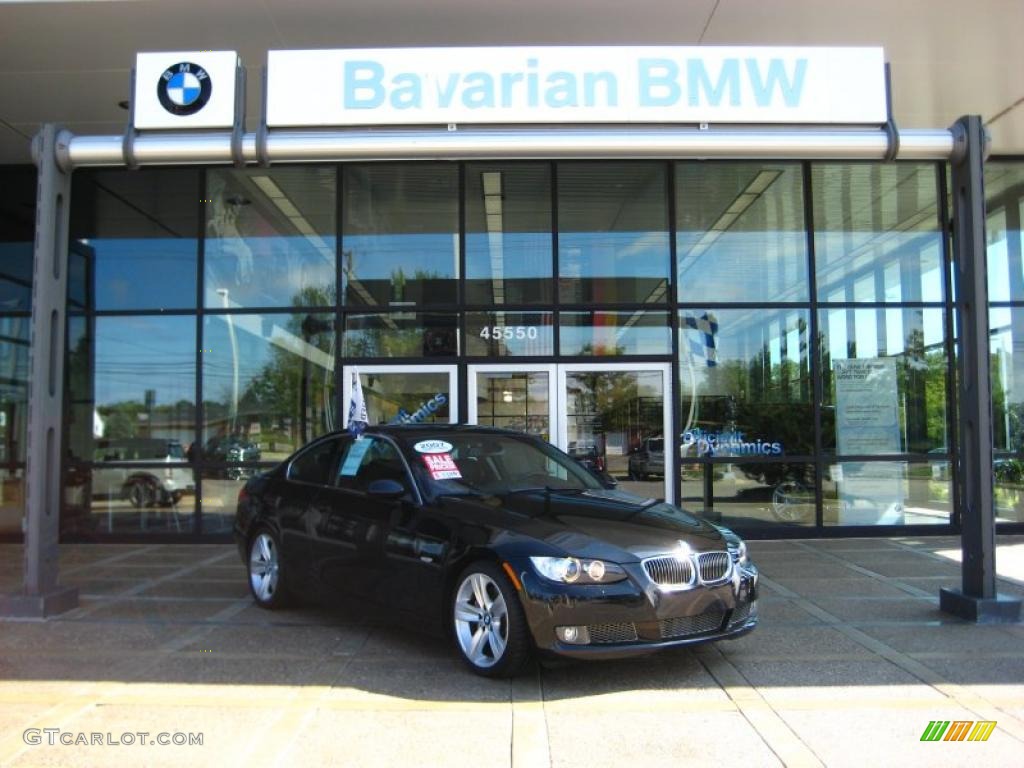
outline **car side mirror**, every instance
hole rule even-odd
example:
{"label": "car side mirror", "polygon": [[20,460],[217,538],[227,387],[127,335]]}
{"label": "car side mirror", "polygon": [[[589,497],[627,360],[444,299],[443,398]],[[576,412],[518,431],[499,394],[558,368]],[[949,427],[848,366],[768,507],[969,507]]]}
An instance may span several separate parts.
{"label": "car side mirror", "polygon": [[606,472],[604,473],[595,473],[599,481],[605,489],[613,490],[617,488],[619,482],[612,476]]}
{"label": "car side mirror", "polygon": [[406,490],[402,484],[392,479],[378,479],[371,482],[367,489],[368,495],[378,498],[389,500],[397,499],[406,494]]}

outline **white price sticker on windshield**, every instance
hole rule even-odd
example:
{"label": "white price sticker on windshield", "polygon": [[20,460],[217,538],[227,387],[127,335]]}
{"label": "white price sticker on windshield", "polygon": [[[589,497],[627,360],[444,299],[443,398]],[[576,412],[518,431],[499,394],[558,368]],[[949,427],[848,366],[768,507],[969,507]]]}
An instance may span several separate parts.
{"label": "white price sticker on windshield", "polygon": [[427,440],[418,442],[414,446],[414,450],[420,453],[427,454],[437,454],[448,453],[452,451],[454,445],[442,440]]}

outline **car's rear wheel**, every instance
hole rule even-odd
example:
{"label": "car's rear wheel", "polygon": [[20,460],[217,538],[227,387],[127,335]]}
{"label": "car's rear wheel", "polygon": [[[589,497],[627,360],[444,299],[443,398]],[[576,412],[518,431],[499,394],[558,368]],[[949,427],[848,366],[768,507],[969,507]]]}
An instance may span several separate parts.
{"label": "car's rear wheel", "polygon": [[256,602],[261,608],[276,609],[284,607],[287,603],[287,593],[284,573],[281,563],[279,542],[275,534],[267,529],[262,529],[252,538],[249,548],[248,568],[250,589]]}
{"label": "car's rear wheel", "polygon": [[514,588],[506,575],[494,564],[482,561],[471,564],[460,576],[453,594],[451,606],[455,644],[460,655],[471,670],[480,675],[491,677],[512,677],[522,670],[530,656],[531,644],[523,610]]}
{"label": "car's rear wheel", "polygon": [[154,503],[155,495],[151,486],[146,481],[139,479],[130,482],[125,492],[127,498],[134,508],[139,509],[150,506]]}

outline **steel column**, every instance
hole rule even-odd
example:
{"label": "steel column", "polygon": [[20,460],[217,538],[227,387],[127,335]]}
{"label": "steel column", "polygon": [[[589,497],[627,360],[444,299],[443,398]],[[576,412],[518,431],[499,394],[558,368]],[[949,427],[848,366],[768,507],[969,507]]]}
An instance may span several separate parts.
{"label": "steel column", "polygon": [[59,509],[63,491],[61,454],[64,389],[65,329],[71,176],[57,165],[57,153],[70,135],[60,132],[56,125],[47,124],[34,139],[33,152],[38,168],[38,174],[30,348],[24,535],[24,583],[21,593],[0,595],[0,615],[43,617],[68,610],[78,605],[78,589],[58,586]]}
{"label": "steel column", "polygon": [[960,499],[962,532],[962,588],[940,590],[940,606],[943,611],[974,621],[985,622],[1013,622],[1020,617],[1021,601],[997,595],[995,567],[995,528],[993,474],[993,445],[985,226],[984,165],[986,138],[980,116],[972,115],[961,118],[952,128],[955,142],[951,163],[954,254],[957,292],[956,309],[960,345],[957,358],[959,399],[959,444],[957,471],[962,494]]}

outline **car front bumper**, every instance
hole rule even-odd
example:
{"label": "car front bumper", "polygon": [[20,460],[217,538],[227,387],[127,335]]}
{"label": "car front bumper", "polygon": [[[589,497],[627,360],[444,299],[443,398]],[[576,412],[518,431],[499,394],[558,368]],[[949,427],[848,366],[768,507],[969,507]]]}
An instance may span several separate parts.
{"label": "car front bumper", "polygon": [[[561,585],[537,575],[528,562],[515,562],[514,566],[522,584],[520,595],[526,617],[538,651],[545,654],[576,658],[616,658],[648,653],[661,649],[738,637],[753,630],[757,624],[758,570],[752,563],[732,565],[734,572],[726,583],[675,591],[662,589],[648,579],[640,564],[625,564],[628,580],[608,585]],[[555,629],[566,626],[587,627],[588,643],[569,643],[559,639]]]}

